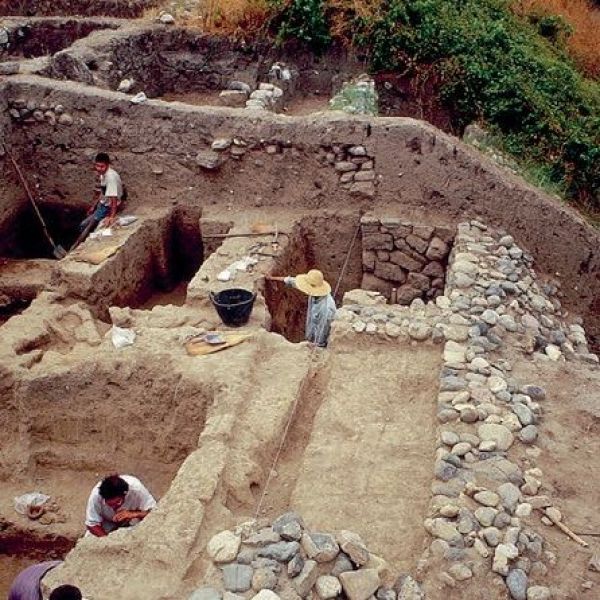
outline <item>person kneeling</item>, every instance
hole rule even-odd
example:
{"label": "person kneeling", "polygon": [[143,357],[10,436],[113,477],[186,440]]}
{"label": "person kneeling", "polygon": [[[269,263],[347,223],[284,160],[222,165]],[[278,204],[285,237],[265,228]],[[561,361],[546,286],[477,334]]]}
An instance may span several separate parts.
{"label": "person kneeling", "polygon": [[88,501],[86,515],[86,528],[89,533],[98,537],[103,537],[118,528],[132,526],[144,519],[157,504],[155,499],[139,479],[129,475],[118,475],[114,474],[107,477],[93,488]]}

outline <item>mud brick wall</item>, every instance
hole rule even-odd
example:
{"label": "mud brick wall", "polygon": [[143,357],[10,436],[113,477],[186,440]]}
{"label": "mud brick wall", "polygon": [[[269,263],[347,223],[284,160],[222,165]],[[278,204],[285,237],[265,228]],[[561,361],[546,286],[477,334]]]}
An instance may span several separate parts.
{"label": "mud brick wall", "polygon": [[396,302],[400,304],[408,304],[417,298],[429,300],[443,293],[445,282],[445,272],[454,234],[453,230],[449,228],[407,223],[395,218],[383,218],[363,217],[361,223],[363,246],[363,270],[362,289],[381,292],[390,300],[394,300],[392,290],[395,289]]}

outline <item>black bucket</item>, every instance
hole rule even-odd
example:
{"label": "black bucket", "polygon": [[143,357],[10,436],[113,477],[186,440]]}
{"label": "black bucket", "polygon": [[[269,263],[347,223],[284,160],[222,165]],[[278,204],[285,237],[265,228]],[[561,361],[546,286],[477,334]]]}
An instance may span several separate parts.
{"label": "black bucket", "polygon": [[257,294],[241,288],[231,288],[217,293],[209,292],[210,299],[223,323],[228,326],[235,327],[242,326],[248,322],[253,306]]}

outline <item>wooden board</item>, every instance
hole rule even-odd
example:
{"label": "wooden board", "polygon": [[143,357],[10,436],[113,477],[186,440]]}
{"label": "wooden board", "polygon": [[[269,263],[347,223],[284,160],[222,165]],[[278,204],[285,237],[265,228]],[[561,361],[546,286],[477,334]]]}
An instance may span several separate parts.
{"label": "wooden board", "polygon": [[98,265],[118,251],[121,245],[113,245],[95,250],[89,250],[83,251],[77,254],[73,254],[72,258],[77,261],[89,263],[94,265]]}
{"label": "wooden board", "polygon": [[243,342],[249,338],[252,334],[246,333],[221,332],[221,335],[225,338],[225,342],[217,345],[213,344],[209,344],[203,341],[190,341],[185,344],[186,351],[191,356],[202,356],[214,353],[237,345]]}

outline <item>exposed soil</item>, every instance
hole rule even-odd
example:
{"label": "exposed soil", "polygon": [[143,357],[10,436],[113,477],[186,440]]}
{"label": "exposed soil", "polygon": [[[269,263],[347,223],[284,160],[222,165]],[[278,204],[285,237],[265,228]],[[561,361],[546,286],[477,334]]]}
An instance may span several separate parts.
{"label": "exposed soil", "polygon": [[[516,364],[516,373],[524,380],[534,381],[538,378],[545,383],[549,395],[544,402],[543,441],[541,445],[542,451],[537,463],[544,473],[545,490],[562,512],[564,522],[576,533],[600,533],[600,521],[597,513],[600,502],[600,387],[600,372],[586,369],[579,365],[568,363],[557,369],[555,365],[527,361]],[[591,545],[585,550],[554,527],[547,527],[540,523],[540,527],[548,542],[549,549],[559,558],[557,564],[549,569],[549,580],[560,592],[557,598],[575,600],[598,597],[600,593],[600,575],[586,567],[593,552],[600,552],[600,537],[581,535]],[[592,589],[586,592],[581,586],[586,581],[594,582]]]}
{"label": "exposed soil", "polygon": [[399,572],[412,572],[422,551],[425,537],[421,528],[417,526],[425,517],[431,479],[434,442],[434,407],[438,383],[437,374],[441,360],[439,348],[387,348],[367,341],[359,346],[332,348],[322,402],[315,415],[308,442],[298,463],[290,506],[299,512],[313,527],[328,531],[348,528],[369,540],[370,549],[387,560]]}

